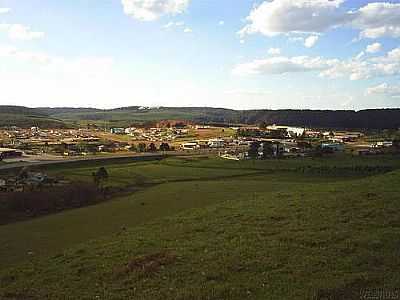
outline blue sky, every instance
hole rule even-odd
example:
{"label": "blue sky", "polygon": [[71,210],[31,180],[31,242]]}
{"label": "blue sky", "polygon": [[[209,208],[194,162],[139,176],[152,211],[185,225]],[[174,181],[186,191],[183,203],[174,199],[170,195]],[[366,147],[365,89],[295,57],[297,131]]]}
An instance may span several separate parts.
{"label": "blue sky", "polygon": [[0,83],[1,93],[0,104],[35,106],[92,106],[104,108],[135,105],[150,106],[207,106],[246,109],[250,108],[353,109],[399,107],[400,97],[400,1],[334,0],[270,0],[266,1],[232,0],[83,0],[60,1],[40,0],[0,0]]}

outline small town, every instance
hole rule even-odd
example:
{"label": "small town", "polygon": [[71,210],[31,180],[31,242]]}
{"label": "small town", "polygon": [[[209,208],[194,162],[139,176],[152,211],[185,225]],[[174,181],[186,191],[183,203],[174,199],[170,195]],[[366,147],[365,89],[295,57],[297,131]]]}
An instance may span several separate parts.
{"label": "small town", "polygon": [[263,144],[270,143],[276,145],[275,155],[292,156],[308,155],[318,148],[327,153],[349,151],[355,154],[364,155],[381,154],[390,150],[393,146],[393,140],[369,137],[364,132],[350,131],[331,131],[285,126],[270,125],[231,127],[216,127],[181,123],[151,128],[112,128],[108,130],[98,129],[42,129],[37,127],[25,128],[19,128],[14,126],[0,129],[0,159],[6,162],[28,159],[43,160],[103,154],[118,154],[133,152],[150,152],[218,150],[218,154],[230,154],[242,159],[248,157],[248,149],[252,143],[258,143],[261,149]]}
{"label": "small town", "polygon": [[102,1],[0,0],[0,300],[362,300],[400,299],[400,0],[114,0]]}
{"label": "small town", "polygon": [[[147,128],[112,128],[108,130],[100,129],[42,129],[37,127],[25,128],[12,127],[0,129],[0,160],[7,165],[14,163],[47,162],[55,162],[107,156],[111,158],[116,155],[124,155],[145,153],[208,154],[218,156],[222,159],[233,160],[279,158],[295,158],[348,153],[352,155],[376,155],[388,153],[398,153],[399,149],[396,141],[383,139],[376,139],[366,136],[364,132],[350,131],[328,131],[287,126],[268,125],[264,124],[257,126],[216,127],[205,125],[196,125],[185,122],[168,123],[164,122],[157,127]],[[48,178],[46,174],[28,172],[22,177],[6,177],[0,178],[0,191],[15,192],[21,191],[37,186],[43,186],[56,183],[55,178]]]}

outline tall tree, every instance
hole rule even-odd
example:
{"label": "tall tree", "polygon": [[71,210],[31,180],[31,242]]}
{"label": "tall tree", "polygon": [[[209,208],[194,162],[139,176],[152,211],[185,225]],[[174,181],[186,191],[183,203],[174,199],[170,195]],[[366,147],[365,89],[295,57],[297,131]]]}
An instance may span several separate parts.
{"label": "tall tree", "polygon": [[104,168],[106,167],[102,167],[92,174],[94,182],[98,188],[102,190],[104,187],[105,182],[108,180],[109,176],[108,171]]}
{"label": "tall tree", "polygon": [[151,143],[148,148],[150,152],[156,152],[157,150],[157,148],[154,143]]}
{"label": "tall tree", "polygon": [[274,155],[273,144],[270,142],[264,142],[263,145],[263,159],[266,159],[272,157]]}
{"label": "tall tree", "polygon": [[250,145],[250,147],[248,151],[248,154],[250,158],[255,159],[258,157],[258,152],[260,145],[260,143],[258,142],[252,142]]}
{"label": "tall tree", "polygon": [[170,151],[170,147],[169,144],[164,142],[165,143],[161,143],[160,148],[159,147],[160,151],[167,152],[165,151]]}

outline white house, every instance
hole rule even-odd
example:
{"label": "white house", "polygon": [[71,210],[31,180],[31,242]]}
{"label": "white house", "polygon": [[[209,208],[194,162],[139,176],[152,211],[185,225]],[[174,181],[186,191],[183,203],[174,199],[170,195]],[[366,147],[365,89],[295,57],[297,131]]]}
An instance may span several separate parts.
{"label": "white house", "polygon": [[200,145],[196,142],[189,142],[182,144],[181,147],[183,150],[195,150],[200,148]]}
{"label": "white house", "polygon": [[225,143],[225,141],[221,139],[210,139],[208,142],[208,146],[211,148],[220,148],[224,147]]}

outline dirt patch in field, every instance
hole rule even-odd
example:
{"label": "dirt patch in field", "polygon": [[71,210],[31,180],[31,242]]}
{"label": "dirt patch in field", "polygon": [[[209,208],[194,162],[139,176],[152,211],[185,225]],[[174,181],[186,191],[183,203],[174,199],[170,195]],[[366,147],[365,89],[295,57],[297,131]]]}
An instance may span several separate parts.
{"label": "dirt patch in field", "polygon": [[168,265],[172,264],[176,261],[177,257],[173,253],[167,252],[161,252],[153,254],[138,257],[131,259],[127,264],[120,268],[116,270],[116,274],[118,277],[130,274],[135,273],[141,276],[149,276],[159,271]]}

